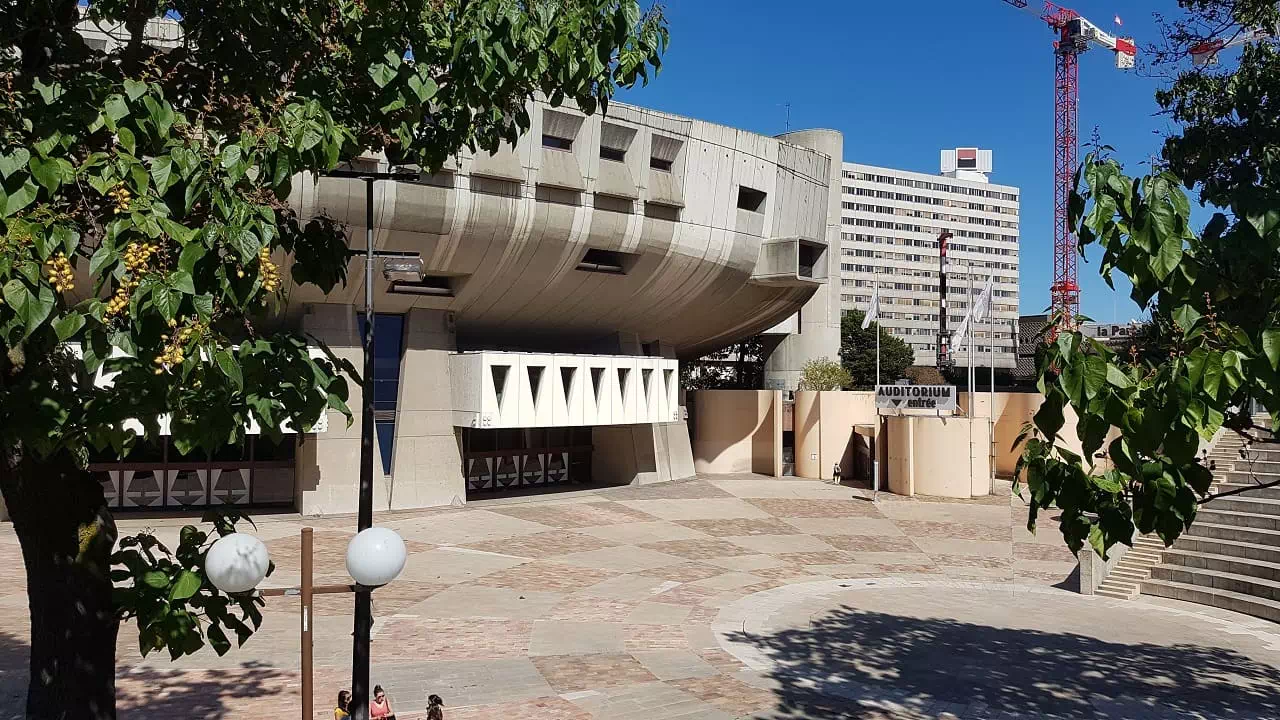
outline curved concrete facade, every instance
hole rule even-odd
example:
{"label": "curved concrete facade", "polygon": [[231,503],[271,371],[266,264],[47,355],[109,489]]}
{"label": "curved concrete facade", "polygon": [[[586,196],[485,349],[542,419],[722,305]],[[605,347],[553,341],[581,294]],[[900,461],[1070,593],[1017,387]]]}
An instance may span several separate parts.
{"label": "curved concrete facade", "polygon": [[[376,303],[379,311],[402,313],[417,308],[453,312],[459,347],[641,354],[640,344],[657,342],[664,356],[694,357],[769,328],[795,314],[815,293],[825,300],[827,278],[839,275],[828,232],[832,207],[838,208],[840,134],[827,131],[778,139],[622,104],[612,104],[606,117],[536,102],[531,104],[532,128],[514,148],[459,157],[447,171],[412,182],[386,181],[375,184],[375,242],[379,249],[420,252],[427,272],[448,295],[399,295],[379,274]],[[365,212],[363,181],[325,178],[317,182],[299,181],[291,200],[304,217],[323,212],[350,226],[352,246],[363,247]],[[361,303],[363,268],[355,261],[350,285],[325,297],[310,288],[299,288],[290,299],[294,310],[307,303]],[[580,264],[602,258],[616,263],[611,272],[582,270]],[[830,318],[804,317],[806,334],[811,322],[828,327]],[[838,304],[832,304],[838,333]]]}

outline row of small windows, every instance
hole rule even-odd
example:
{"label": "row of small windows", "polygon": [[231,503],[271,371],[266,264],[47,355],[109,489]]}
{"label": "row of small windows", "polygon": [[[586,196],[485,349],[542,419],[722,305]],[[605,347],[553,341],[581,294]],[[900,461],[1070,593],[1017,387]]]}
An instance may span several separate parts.
{"label": "row of small windows", "polygon": [[[933,226],[896,223],[887,221],[848,217],[842,217],[841,221],[843,225],[855,226],[898,231],[936,234],[945,229]],[[995,233],[978,232],[961,230],[950,230],[954,236],[995,241],[1014,243],[1018,243],[1018,237]]]}
{"label": "row of small windows", "polygon": [[849,171],[843,171],[843,177],[847,179],[943,192],[1017,202],[1018,194],[934,182],[866,173],[857,173]]}
{"label": "row of small windows", "polygon": [[996,219],[956,215],[901,208],[865,204],[845,201],[841,203],[843,209],[861,212],[936,220],[967,224],[976,224],[1011,229],[1017,229],[1018,223],[1011,221],[996,220]]}
{"label": "row of small windows", "polygon": [[909,202],[919,204],[952,207],[1001,214],[1017,215],[1019,209],[1012,207],[926,196],[923,196],[848,186],[842,186],[843,194],[864,197]]}
{"label": "row of small windows", "polygon": [[[544,131],[542,137],[542,146],[547,149],[571,152],[576,141],[577,132],[582,126],[581,120],[566,114],[549,110],[544,113]],[[636,134],[635,129],[604,122],[602,136],[610,140],[602,140],[598,156],[603,160],[624,163]],[[654,134],[652,138],[649,165],[652,169],[664,172],[672,172],[675,156],[684,143],[678,140]]]}

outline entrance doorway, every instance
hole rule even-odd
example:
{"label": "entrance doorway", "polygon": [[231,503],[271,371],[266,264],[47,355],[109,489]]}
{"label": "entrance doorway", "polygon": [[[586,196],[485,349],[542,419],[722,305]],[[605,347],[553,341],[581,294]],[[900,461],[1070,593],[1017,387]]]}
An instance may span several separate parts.
{"label": "entrance doorway", "polygon": [[591,479],[591,458],[592,448],[590,427],[564,428],[484,429],[462,428],[463,472],[466,479],[468,497],[536,488],[590,483]]}

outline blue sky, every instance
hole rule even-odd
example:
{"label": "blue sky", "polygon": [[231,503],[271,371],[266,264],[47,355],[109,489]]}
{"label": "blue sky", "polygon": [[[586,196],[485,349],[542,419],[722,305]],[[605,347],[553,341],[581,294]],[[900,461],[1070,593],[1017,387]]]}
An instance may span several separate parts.
{"label": "blue sky", "polygon": [[[1021,312],[1038,313],[1047,306],[1051,274],[1053,89],[1052,32],[1042,23],[999,0],[919,0],[892,2],[865,0],[667,0],[673,40],[661,74],[649,87],[623,94],[624,101],[772,135],[786,130],[786,103],[791,105],[791,129],[826,127],[844,132],[846,160],[925,172],[938,172],[939,149],[973,145],[994,150],[994,181],[1022,188],[1021,265]],[[1081,58],[1081,141],[1089,141],[1095,129],[1132,173],[1143,173],[1171,123],[1157,114],[1153,95],[1161,81],[1114,69],[1112,53],[1097,48]],[[1070,6],[1109,31],[1116,13],[1140,45],[1158,37],[1152,11],[1177,12],[1174,0],[1073,0]],[[1082,311],[1100,321],[1125,320],[1140,316],[1121,278],[1114,294],[1097,275],[1096,264],[1081,264]]]}

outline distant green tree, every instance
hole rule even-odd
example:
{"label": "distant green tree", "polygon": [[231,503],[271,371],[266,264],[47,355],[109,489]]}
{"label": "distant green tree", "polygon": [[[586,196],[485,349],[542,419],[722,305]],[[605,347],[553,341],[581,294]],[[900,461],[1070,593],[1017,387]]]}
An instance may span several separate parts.
{"label": "distant green tree", "polygon": [[830,391],[848,389],[853,385],[853,378],[849,371],[839,363],[824,357],[808,361],[803,367],[801,377],[797,389],[804,391]]}
{"label": "distant green tree", "polygon": [[936,367],[930,366],[911,366],[906,369],[903,374],[904,378],[911,380],[914,384],[923,385],[939,385],[946,384],[946,381],[942,374]]}
{"label": "distant green tree", "polygon": [[909,345],[884,329],[876,322],[865,330],[861,327],[864,317],[863,311],[847,311],[842,318],[840,359],[843,365],[849,372],[852,378],[851,388],[862,389],[872,389],[876,381],[876,332],[881,333],[881,382],[891,383],[902,377],[905,370],[914,363],[914,352]]}

